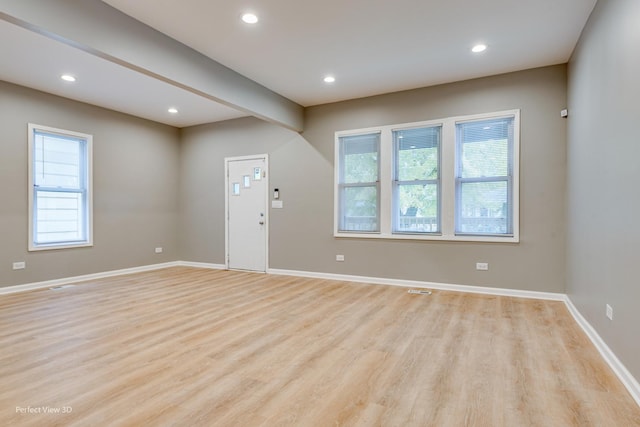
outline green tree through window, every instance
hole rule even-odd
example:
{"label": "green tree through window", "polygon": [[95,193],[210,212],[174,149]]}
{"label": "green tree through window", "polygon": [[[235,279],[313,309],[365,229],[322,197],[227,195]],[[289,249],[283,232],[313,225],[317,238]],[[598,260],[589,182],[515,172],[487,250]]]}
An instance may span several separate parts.
{"label": "green tree through window", "polygon": [[350,136],[340,138],[341,165],[340,174],[340,209],[341,215],[340,230],[347,231],[379,231],[379,160],[380,134],[373,134]]}
{"label": "green tree through window", "polygon": [[441,126],[421,128],[398,130],[393,132],[395,151],[394,210],[394,232],[440,232],[439,207],[440,182],[439,177]]}

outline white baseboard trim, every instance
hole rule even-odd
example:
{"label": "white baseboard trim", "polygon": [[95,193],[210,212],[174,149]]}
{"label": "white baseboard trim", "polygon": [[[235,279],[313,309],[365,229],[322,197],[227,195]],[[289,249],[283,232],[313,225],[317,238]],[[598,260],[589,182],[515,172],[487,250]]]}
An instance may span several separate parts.
{"label": "white baseboard trim", "polygon": [[122,275],[150,271],[181,265],[179,262],[168,262],[166,263],[156,264],[109,271],[84,275],[70,277],[43,281],[19,285],[4,287],[0,288],[0,295],[15,293],[46,288],[59,285],[73,283]]}
{"label": "white baseboard trim", "polygon": [[322,273],[292,270],[274,269],[270,269],[266,272],[270,274],[315,278],[344,281],[407,287],[434,289],[449,291],[505,296],[560,301],[565,301],[567,295],[560,293],[552,293],[498,288],[451,284],[409,280],[348,275],[328,273]]}
{"label": "white baseboard trim", "polygon": [[592,326],[582,315],[572,302],[568,295],[565,297],[565,304],[575,320],[583,330],[595,346],[601,355],[627,389],[635,401],[640,407],[640,384],[621,362]]}
{"label": "white baseboard trim", "polygon": [[225,270],[227,266],[220,264],[194,262],[180,261],[171,262],[142,266],[96,273],[43,281],[4,287],[0,287],[0,295],[9,294],[47,288],[60,285],[80,282],[89,280],[93,280],[121,275],[150,271],[178,266]]}
{"label": "white baseboard trim", "polygon": [[182,261],[178,261],[177,260],[176,265],[186,267],[191,267],[209,269],[221,270],[225,270],[227,269],[226,265],[222,264],[207,263],[197,262]]}

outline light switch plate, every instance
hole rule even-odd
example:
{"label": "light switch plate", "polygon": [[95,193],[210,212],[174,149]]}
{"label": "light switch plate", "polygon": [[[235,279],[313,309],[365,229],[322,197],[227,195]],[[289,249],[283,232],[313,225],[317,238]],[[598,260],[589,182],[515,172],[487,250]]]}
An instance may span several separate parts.
{"label": "light switch plate", "polygon": [[283,201],[281,200],[272,200],[272,208],[277,209],[282,209],[283,207]]}

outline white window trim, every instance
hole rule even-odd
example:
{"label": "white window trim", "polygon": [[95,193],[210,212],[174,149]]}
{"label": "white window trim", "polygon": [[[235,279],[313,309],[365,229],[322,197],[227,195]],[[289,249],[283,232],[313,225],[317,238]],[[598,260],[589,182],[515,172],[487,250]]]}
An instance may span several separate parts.
{"label": "white window trim", "polygon": [[[93,175],[92,135],[30,123],[28,125],[28,251],[35,251],[52,250],[85,247],[89,247],[93,246]],[[34,198],[35,194],[34,187],[33,167],[34,153],[34,131],[38,131],[83,139],[86,141],[86,163],[87,169],[86,184],[87,216],[87,237],[86,241],[75,243],[70,243],[34,244],[34,228],[33,224],[34,218]]]}
{"label": "white window trim", "polygon": [[[488,113],[450,117],[442,119],[341,131],[335,132],[334,171],[334,237],[347,238],[413,240],[516,243],[520,241],[519,207],[520,131],[520,109],[515,109]],[[513,167],[513,196],[512,207],[513,234],[509,236],[499,235],[456,235],[454,226],[455,216],[455,182],[456,136],[455,128],[457,123],[504,117],[514,116]],[[420,127],[442,125],[440,163],[441,191],[440,207],[441,223],[441,234],[428,233],[413,234],[404,232],[400,233],[392,233],[392,226],[393,142],[392,131]],[[381,155],[379,161],[380,177],[380,232],[359,232],[339,231],[339,196],[338,192],[340,151],[339,137],[355,135],[380,132],[380,149]]]}

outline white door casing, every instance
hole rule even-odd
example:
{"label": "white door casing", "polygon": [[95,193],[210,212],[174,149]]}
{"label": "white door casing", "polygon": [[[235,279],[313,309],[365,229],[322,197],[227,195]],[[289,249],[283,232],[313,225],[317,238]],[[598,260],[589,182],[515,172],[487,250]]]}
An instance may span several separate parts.
{"label": "white door casing", "polygon": [[262,155],[229,158],[225,158],[226,179],[226,267],[231,269],[266,272],[268,263],[268,158],[266,154]]}

